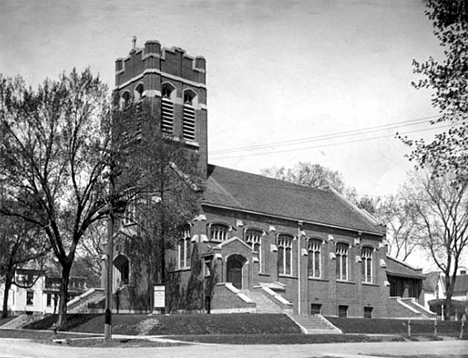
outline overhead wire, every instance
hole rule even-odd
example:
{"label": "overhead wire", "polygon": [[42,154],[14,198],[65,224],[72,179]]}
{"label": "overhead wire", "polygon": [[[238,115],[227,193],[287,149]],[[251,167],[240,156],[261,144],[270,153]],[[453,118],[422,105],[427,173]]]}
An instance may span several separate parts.
{"label": "overhead wire", "polygon": [[[269,151],[267,152],[253,152],[246,154],[246,153],[228,156],[216,157],[215,160],[237,158],[246,156],[269,155],[303,150],[320,148],[353,143],[358,142],[383,138],[391,137],[396,135],[396,133],[391,133],[393,134],[388,134],[369,137],[331,143],[320,144],[318,145],[303,147],[289,149]],[[403,133],[399,133],[400,135],[404,135],[436,129],[440,129],[454,126],[451,124],[441,126],[409,131]],[[261,148],[266,150],[268,148]],[[209,153],[210,155],[213,153]]]}
{"label": "overhead wire", "polygon": [[383,125],[334,133],[333,133],[310,137],[284,141],[261,144],[220,150],[211,151],[210,155],[215,155],[248,150],[258,150],[272,147],[296,145],[299,144],[316,141],[320,141],[334,139],[371,133],[387,129],[391,129],[404,127],[427,123],[427,120],[441,117],[439,116],[429,116],[415,119],[391,123]]}

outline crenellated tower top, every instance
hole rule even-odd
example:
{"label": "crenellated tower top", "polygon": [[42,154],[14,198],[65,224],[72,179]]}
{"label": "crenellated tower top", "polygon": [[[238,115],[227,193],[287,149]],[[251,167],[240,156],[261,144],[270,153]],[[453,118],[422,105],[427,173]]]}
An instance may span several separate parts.
{"label": "crenellated tower top", "polygon": [[189,149],[197,152],[199,156],[200,170],[206,174],[207,160],[207,100],[206,77],[206,60],[200,56],[194,57],[187,55],[183,49],[177,47],[167,48],[162,48],[160,43],[154,40],[146,41],[143,48],[137,48],[135,36],[128,57],[117,59],[115,63],[115,78],[114,105],[123,109],[129,104],[144,101],[150,102],[154,115],[163,134],[179,139],[185,143]]}

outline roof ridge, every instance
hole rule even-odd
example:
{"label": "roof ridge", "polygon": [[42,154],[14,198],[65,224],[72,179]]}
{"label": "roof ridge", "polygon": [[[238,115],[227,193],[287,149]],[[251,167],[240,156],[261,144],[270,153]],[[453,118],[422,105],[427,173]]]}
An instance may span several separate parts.
{"label": "roof ridge", "polygon": [[322,192],[330,192],[330,190],[323,188],[319,188],[293,182],[281,179],[271,177],[260,174],[245,171],[226,167],[213,164],[209,164],[210,166],[227,170],[231,171],[235,171],[241,173],[254,176],[272,181],[276,181],[278,182],[285,183],[288,185],[300,187],[308,189],[316,190]]}

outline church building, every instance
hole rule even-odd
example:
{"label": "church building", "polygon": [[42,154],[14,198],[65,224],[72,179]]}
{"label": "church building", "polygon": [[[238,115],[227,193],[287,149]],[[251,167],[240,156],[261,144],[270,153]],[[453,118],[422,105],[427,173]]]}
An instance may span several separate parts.
{"label": "church building", "polygon": [[[387,273],[387,247],[385,243],[385,228],[367,213],[359,209],[331,187],[322,189],[308,187],[220,166],[208,164],[208,118],[206,72],[206,60],[202,57],[192,57],[179,48],[162,48],[158,41],[147,41],[142,49],[134,46],[127,57],[117,59],[115,96],[123,104],[133,101],[149,101],[157,110],[161,132],[183,142],[187,149],[198,154],[200,171],[206,183],[199,215],[185,228],[176,248],[169,255],[174,264],[171,273],[176,274],[186,283],[191,275],[191,250],[196,242],[202,262],[202,279],[216,278],[216,283],[206,298],[205,308],[212,313],[229,312],[279,312],[304,315],[315,314],[346,317],[391,317],[390,285]],[[114,259],[116,278],[115,284],[133,286],[139,284],[132,281],[132,271],[138,267],[122,254]],[[121,312],[127,309],[120,299]]]}

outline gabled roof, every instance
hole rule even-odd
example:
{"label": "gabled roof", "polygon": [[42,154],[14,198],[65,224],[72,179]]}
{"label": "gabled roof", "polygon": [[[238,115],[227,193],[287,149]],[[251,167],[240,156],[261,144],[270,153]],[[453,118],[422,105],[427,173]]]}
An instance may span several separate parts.
{"label": "gabled roof", "polygon": [[213,165],[208,165],[208,177],[204,196],[203,205],[222,207],[237,210],[253,212],[283,218],[320,224],[328,226],[382,235],[386,232],[383,227],[366,216],[357,208],[332,191],[308,187],[276,179]]}
{"label": "gabled roof", "polygon": [[426,292],[435,292],[436,287],[438,282],[440,278],[440,272],[436,271],[434,271],[425,274],[426,278],[423,282],[423,284],[422,289]]}
{"label": "gabled roof", "polygon": [[408,264],[391,257],[387,255],[387,266],[386,270],[387,274],[392,276],[412,278],[418,279],[422,279],[424,280],[426,276],[422,274],[422,270],[414,268]]}
{"label": "gabled roof", "polygon": [[[466,296],[468,291],[468,274],[463,274],[465,275],[457,275],[454,288],[453,295],[454,296]],[[444,276],[444,283],[445,285],[445,280],[446,278]]]}

